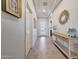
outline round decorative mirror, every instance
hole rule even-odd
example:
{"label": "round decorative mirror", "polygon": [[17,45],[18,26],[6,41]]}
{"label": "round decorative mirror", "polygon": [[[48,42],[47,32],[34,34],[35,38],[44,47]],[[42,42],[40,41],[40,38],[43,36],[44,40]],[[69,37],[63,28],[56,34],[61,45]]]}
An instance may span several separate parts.
{"label": "round decorative mirror", "polygon": [[69,18],[69,12],[66,10],[65,10],[61,12],[59,19],[60,24],[64,24],[67,23],[67,22]]}

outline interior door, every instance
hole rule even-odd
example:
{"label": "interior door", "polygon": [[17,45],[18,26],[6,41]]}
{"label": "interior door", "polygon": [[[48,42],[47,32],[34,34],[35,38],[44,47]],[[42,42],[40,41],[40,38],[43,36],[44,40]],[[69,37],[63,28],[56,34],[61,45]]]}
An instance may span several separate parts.
{"label": "interior door", "polygon": [[48,30],[49,26],[48,28],[49,24],[49,23],[48,19],[44,18],[40,18],[42,19],[39,19],[39,36],[48,36],[49,28]]}

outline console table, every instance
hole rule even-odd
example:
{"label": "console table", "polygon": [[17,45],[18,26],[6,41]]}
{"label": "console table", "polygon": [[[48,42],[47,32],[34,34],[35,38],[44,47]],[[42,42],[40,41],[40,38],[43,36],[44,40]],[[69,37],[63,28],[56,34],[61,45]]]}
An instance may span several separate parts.
{"label": "console table", "polygon": [[67,34],[57,33],[53,33],[52,37],[53,39],[54,44],[55,44],[60,51],[69,59],[75,59],[73,58],[78,59],[78,38],[72,38],[66,35]]}

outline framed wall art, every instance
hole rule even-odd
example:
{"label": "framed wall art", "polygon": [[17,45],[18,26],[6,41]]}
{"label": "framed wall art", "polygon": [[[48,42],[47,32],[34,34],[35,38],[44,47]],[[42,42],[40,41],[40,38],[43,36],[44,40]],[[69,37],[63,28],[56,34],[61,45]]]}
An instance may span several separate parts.
{"label": "framed wall art", "polygon": [[36,19],[34,17],[34,28],[38,27],[36,25]]}
{"label": "framed wall art", "polygon": [[26,5],[27,3],[26,8],[27,10],[26,11],[31,14],[32,14],[32,11],[27,1]]}
{"label": "framed wall art", "polygon": [[22,16],[22,0],[2,0],[2,10],[8,13],[10,13],[10,14],[15,16],[19,18],[20,17]]}

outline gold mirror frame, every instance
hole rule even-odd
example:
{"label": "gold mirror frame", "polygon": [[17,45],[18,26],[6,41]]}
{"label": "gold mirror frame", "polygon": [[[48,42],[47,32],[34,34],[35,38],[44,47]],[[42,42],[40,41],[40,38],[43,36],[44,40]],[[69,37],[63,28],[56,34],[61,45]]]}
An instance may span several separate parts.
{"label": "gold mirror frame", "polygon": [[[65,10],[61,12],[59,19],[60,24],[64,24],[67,23],[67,22],[69,18],[69,12],[66,10]],[[62,17],[65,16],[64,20],[62,22]]]}

